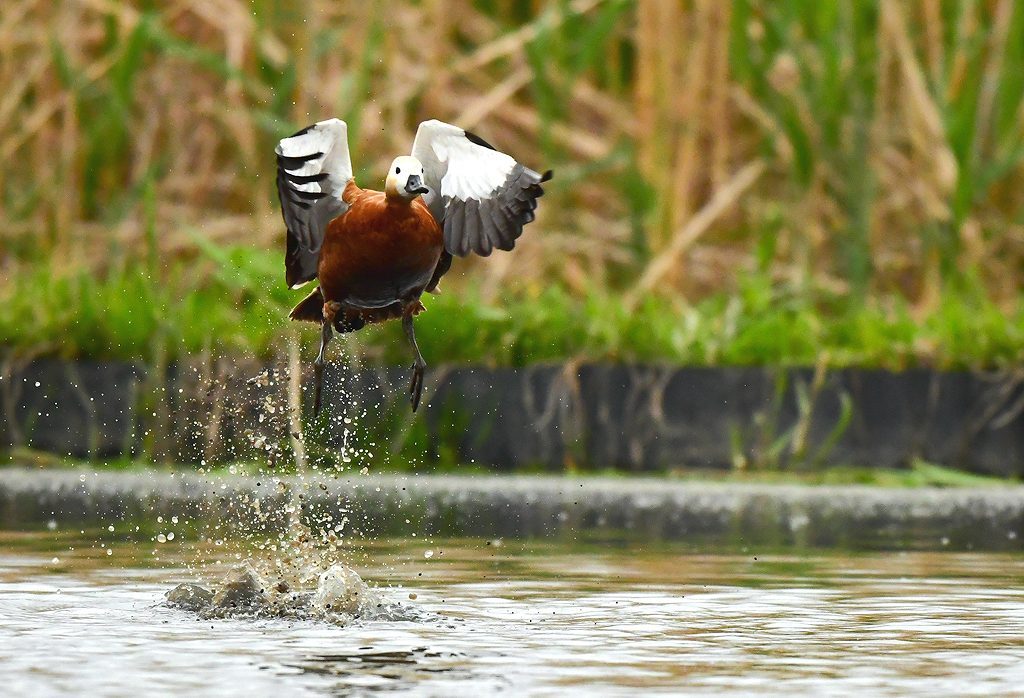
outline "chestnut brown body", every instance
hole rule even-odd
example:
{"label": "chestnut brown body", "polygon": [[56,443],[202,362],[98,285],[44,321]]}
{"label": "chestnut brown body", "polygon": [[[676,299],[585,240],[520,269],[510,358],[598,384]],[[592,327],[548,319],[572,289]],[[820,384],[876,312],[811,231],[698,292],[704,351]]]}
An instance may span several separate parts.
{"label": "chestnut brown body", "polygon": [[355,332],[369,323],[400,319],[414,358],[409,393],[413,412],[420,403],[426,364],[416,342],[413,317],[424,309],[419,299],[424,291],[436,291],[439,279],[449,270],[454,256],[489,255],[495,250],[512,250],[525,225],[533,221],[543,183],[551,179],[551,172],[534,172],[465,129],[433,119],[420,123],[410,154],[394,158],[386,176],[384,192],[361,189],[356,185],[347,140],[347,124],[336,117],[313,124],[278,142],[276,182],[286,228],[285,281],[293,289],[317,278],[319,286],[290,311],[292,319],[316,322],[321,326],[320,350],[314,363],[314,416],[319,416],[326,349],[334,332]]}
{"label": "chestnut brown body", "polygon": [[335,314],[342,313],[337,329],[358,329],[362,324],[400,317],[408,309],[417,314],[422,308],[418,303],[420,295],[436,286],[435,274],[443,251],[443,235],[439,225],[419,197],[410,201],[359,187],[350,181],[342,195],[349,209],[328,224],[320,254],[317,276],[321,286],[292,310],[291,318],[319,322],[325,319],[334,320]]}
{"label": "chestnut brown body", "polygon": [[335,301],[347,310],[383,308],[397,302],[404,304],[416,301],[431,281],[443,249],[443,232],[419,197],[411,201],[388,197],[382,192],[362,189],[350,181],[342,197],[350,205],[347,212],[330,222],[326,230],[318,268],[318,276],[325,303]]}

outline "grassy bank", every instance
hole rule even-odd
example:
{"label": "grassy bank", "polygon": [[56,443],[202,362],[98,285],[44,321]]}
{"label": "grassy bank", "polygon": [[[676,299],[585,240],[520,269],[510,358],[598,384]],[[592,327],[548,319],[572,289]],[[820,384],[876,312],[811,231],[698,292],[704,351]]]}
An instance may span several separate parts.
{"label": "grassy bank", "polygon": [[[165,306],[199,304],[222,337],[262,333],[248,306],[217,309],[181,280],[201,241],[268,251],[281,247],[281,223],[274,201],[272,150],[277,139],[314,120],[337,114],[348,121],[359,181],[375,186],[393,155],[407,152],[417,121],[434,116],[469,127],[534,167],[557,172],[535,222],[510,261],[490,259],[473,269],[492,307],[525,309],[493,324],[496,333],[558,313],[608,322],[562,349],[569,354],[645,353],[604,335],[679,332],[659,325],[662,308],[691,310],[696,334],[731,335],[714,329],[718,314],[755,314],[764,293],[799,318],[821,308],[850,335],[886,327],[900,343],[886,360],[949,352],[955,361],[992,360],[999,350],[905,347],[907,317],[950,327],[925,329],[923,344],[976,342],[957,333],[976,333],[996,307],[1015,314],[1024,284],[1024,5],[1010,1],[958,2],[880,0],[872,3],[752,0],[652,3],[605,0],[522,2],[451,0],[380,4],[312,0],[295,7],[267,0],[224,0],[213,13],[199,0],[170,3],[50,3],[9,0],[0,31],[0,279],[20,285],[41,259],[55,258],[64,274],[102,277],[91,323],[125,311],[102,306],[121,302],[113,280],[122,279],[125,298],[154,304],[154,317],[98,343],[126,353],[145,338],[139,327],[165,325],[165,336],[201,345],[206,330],[177,326]],[[748,360],[742,339],[707,348],[685,336],[648,343],[652,354],[697,361]],[[871,339],[834,342],[823,336],[820,344],[850,362],[878,356]],[[641,306],[642,327],[630,330],[614,300],[621,294],[633,299],[657,296],[655,312]],[[549,335],[505,359],[523,361],[549,355]],[[22,324],[39,313],[60,313],[59,299],[31,299]],[[160,279],[154,297],[134,276],[133,265]],[[830,334],[798,323],[787,341]],[[767,351],[762,360],[808,353],[788,345]],[[494,290],[514,279],[517,297],[499,303]],[[50,332],[14,343],[52,342]],[[754,282],[741,270],[765,269]],[[546,298],[552,287],[568,298]]]}
{"label": "grassy bank", "polygon": [[[903,469],[862,467],[849,465],[821,469],[725,470],[693,468],[641,474],[612,470],[568,470],[561,473],[568,477],[600,477],[622,479],[657,480],[737,484],[822,485],[861,485],[897,488],[912,487],[973,487],[996,486],[1020,480],[965,472],[917,459]],[[0,467],[28,467],[50,470],[67,468],[132,472],[171,471],[196,468],[195,464],[155,464],[151,461],[124,458],[81,461],[59,457],[52,454],[19,448],[0,455]],[[427,463],[395,458],[383,458],[369,466],[367,472],[475,475],[511,474],[480,465],[448,461]],[[214,475],[291,475],[296,471],[291,463],[272,468],[254,462],[235,462],[201,468],[202,472]],[[352,475],[359,470],[355,466],[338,463],[325,463],[317,470]],[[536,474],[551,475],[550,469],[537,469]],[[529,470],[512,474],[530,474]]]}
{"label": "grassy bank", "polygon": [[[458,262],[416,325],[429,364],[452,362],[515,366],[551,361],[666,362],[689,365],[804,365],[955,369],[1019,368],[1024,354],[1024,3],[879,0],[871,3],[757,0],[634,2],[627,0],[434,0],[384,3],[248,0],[154,2],[5,0],[0,25],[0,372],[9,355],[139,359],[159,378],[174,358],[191,355],[214,376],[215,357],[280,357],[296,334],[307,362],[317,347],[317,329],[287,322],[287,311],[303,294],[283,288],[283,229],[272,180],[275,141],[315,120],[337,115],[348,122],[357,180],[373,188],[395,154],[406,153],[419,120],[436,117],[469,128],[533,168],[556,170],[537,216],[512,253]],[[424,420],[410,420],[404,403],[400,418],[363,422],[365,440],[388,445],[376,466],[402,468],[428,451]],[[169,447],[169,396],[152,391],[142,396],[141,457],[178,462],[187,459]],[[409,364],[399,326],[367,328],[345,340],[351,355],[376,364]],[[197,456],[218,463],[243,456],[221,452],[212,377],[191,396],[206,439]],[[777,470],[782,436],[769,424],[752,461]],[[447,452],[425,468],[459,462]]]}
{"label": "grassy bank", "polygon": [[[809,285],[797,287],[772,282],[767,273],[751,270],[738,273],[736,293],[712,295],[693,304],[652,294],[632,307],[620,294],[595,288],[581,294],[558,285],[508,283],[508,287],[491,294],[470,279],[455,280],[461,289],[425,299],[429,311],[416,320],[420,342],[433,363],[451,362],[514,366],[557,360],[668,362],[700,366],[773,364],[883,367],[893,369],[922,365],[939,368],[1002,367],[1024,359],[1024,303],[1009,312],[967,288],[946,296],[929,313],[920,313],[904,302],[862,302]],[[284,289],[279,253],[207,246],[205,258],[172,266],[157,279],[135,265],[97,274],[82,270],[66,273],[46,264],[30,268],[0,286],[0,346],[22,355],[153,360],[206,351],[227,355],[267,357],[282,349],[288,335],[297,325],[287,320],[287,311],[305,292]],[[370,362],[406,364],[407,349],[397,324],[364,329],[352,340],[360,355]],[[317,329],[305,323],[300,328],[306,353],[315,350]]]}

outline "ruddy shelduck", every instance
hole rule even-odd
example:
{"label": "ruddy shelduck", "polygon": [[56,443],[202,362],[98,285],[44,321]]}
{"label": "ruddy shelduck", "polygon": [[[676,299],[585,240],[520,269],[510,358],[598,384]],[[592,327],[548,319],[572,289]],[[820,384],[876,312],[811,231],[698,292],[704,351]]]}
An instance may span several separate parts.
{"label": "ruddy shelduck", "polygon": [[286,282],[295,289],[317,278],[320,285],[291,311],[291,319],[321,322],[321,344],[314,366],[314,415],[320,412],[325,353],[333,332],[353,332],[370,323],[400,318],[415,359],[409,391],[413,412],[420,403],[426,364],[416,342],[412,317],[425,309],[419,300],[424,291],[436,292],[440,278],[449,270],[454,256],[489,255],[494,249],[511,250],[526,224],[534,220],[538,197],[543,195],[542,183],[552,178],[551,170],[541,174],[525,167],[468,131],[433,119],[420,124],[409,156],[395,157],[386,176],[384,192],[360,188],[354,181],[345,121],[330,119],[310,126],[279,142],[277,149],[277,186],[287,231]]}

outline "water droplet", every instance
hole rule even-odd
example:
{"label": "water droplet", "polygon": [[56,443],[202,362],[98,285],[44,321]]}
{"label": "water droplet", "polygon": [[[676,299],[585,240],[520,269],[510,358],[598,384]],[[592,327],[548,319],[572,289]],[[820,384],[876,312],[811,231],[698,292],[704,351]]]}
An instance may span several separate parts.
{"label": "water droplet", "polygon": [[161,533],[157,535],[157,541],[160,543],[165,543],[167,540],[166,536],[162,533]]}
{"label": "water droplet", "polygon": [[426,550],[424,553],[424,558],[428,559],[432,557],[434,553],[433,552],[432,550]]}
{"label": "water droplet", "polygon": [[60,561],[58,557],[53,557],[51,561],[52,564],[59,564]]}
{"label": "water droplet", "polygon": [[107,556],[111,556],[112,554],[112,549],[108,548],[106,551]]}
{"label": "water droplet", "polygon": [[108,531],[113,532],[115,529],[113,525],[108,525]]}
{"label": "water droplet", "polygon": [[173,540],[174,540],[175,535],[173,532],[169,532],[166,537],[168,541]]}
{"label": "water droplet", "polygon": [[50,519],[47,524],[47,528],[51,531],[56,530],[57,526],[57,524],[56,520]]}

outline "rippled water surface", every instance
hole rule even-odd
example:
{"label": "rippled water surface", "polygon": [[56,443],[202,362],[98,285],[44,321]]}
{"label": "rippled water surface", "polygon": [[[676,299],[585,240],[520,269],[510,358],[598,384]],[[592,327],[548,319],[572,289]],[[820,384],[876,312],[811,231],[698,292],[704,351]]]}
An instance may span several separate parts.
{"label": "rippled water surface", "polygon": [[802,556],[757,554],[699,555],[679,548],[477,541],[390,541],[353,551],[351,564],[389,600],[409,606],[409,620],[360,620],[345,626],[309,621],[243,618],[206,620],[162,604],[163,594],[177,582],[216,578],[235,557],[227,550],[205,551],[222,562],[190,569],[198,553],[186,545],[118,542],[110,555],[90,538],[56,534],[0,534],[0,682],[6,695],[344,695],[394,691],[421,695],[563,694],[746,693],[849,694],[1021,694],[1024,678],[1024,560],[1019,556],[943,553]]}

